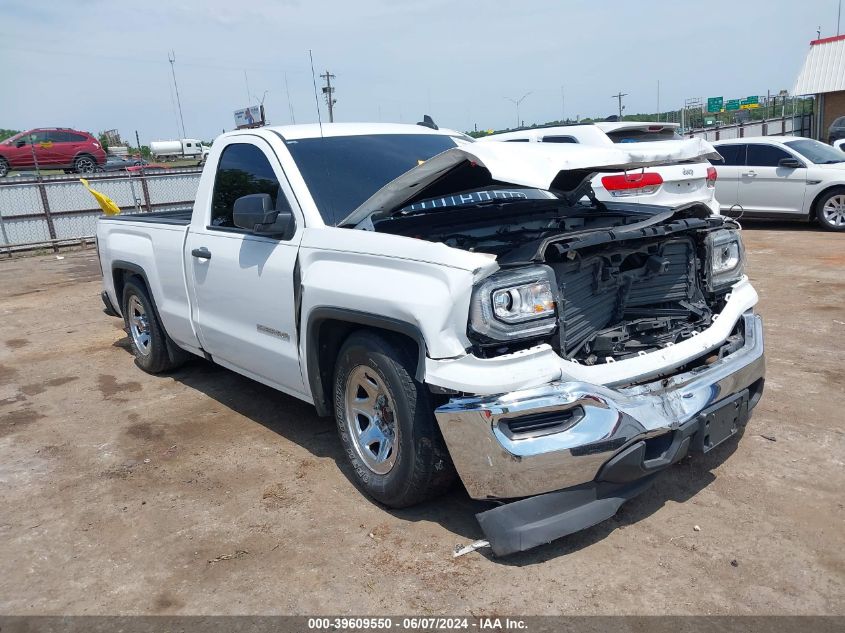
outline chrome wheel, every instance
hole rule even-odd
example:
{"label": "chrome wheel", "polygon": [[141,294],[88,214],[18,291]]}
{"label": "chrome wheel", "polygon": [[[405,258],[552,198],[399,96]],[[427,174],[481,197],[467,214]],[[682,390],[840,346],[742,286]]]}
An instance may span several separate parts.
{"label": "chrome wheel", "polygon": [[0,177],[4,177],[8,174],[9,168],[9,167],[8,163],[4,160],[0,159]]}
{"label": "chrome wheel", "polygon": [[845,227],[845,194],[838,194],[830,197],[825,203],[822,211],[825,221],[830,225],[836,227]]}
{"label": "chrome wheel", "polygon": [[390,394],[382,378],[372,368],[359,365],[352,370],[347,378],[345,394],[345,418],[347,431],[357,454],[367,467],[374,473],[381,475],[387,474],[394,466],[397,454],[395,448],[398,442],[398,428],[394,418],[395,407]]}
{"label": "chrome wheel", "polygon": [[94,172],[97,166],[94,160],[87,156],[83,156],[76,159],[75,166],[77,173],[90,173]]}
{"label": "chrome wheel", "polygon": [[144,308],[138,297],[133,295],[128,302],[128,319],[131,336],[136,348],[142,355],[146,356],[150,354],[151,338],[148,317]]}

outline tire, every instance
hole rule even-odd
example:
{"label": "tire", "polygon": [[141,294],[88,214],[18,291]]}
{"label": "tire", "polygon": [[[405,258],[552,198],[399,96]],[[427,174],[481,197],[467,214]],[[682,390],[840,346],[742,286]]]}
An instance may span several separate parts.
{"label": "tire", "polygon": [[124,287],[122,299],[122,309],[124,320],[129,336],[136,365],[147,373],[156,374],[174,369],[182,363],[172,361],[168,353],[166,336],[157,318],[155,310],[146,290],[136,278],[127,281]]}
{"label": "tire", "polygon": [[98,166],[96,160],[91,155],[83,154],[74,159],[73,168],[74,172],[79,174],[84,173],[92,173],[96,171]]}
{"label": "tire", "polygon": [[845,231],[845,187],[838,187],[824,194],[818,201],[816,205],[816,217],[821,226],[827,230],[836,231]]}
{"label": "tire", "polygon": [[8,162],[5,158],[0,158],[0,177],[3,177],[7,176],[10,170],[10,166]]}
{"label": "tire", "polygon": [[[448,489],[455,480],[455,470],[436,423],[428,389],[413,378],[414,359],[410,353],[392,340],[374,332],[360,331],[350,335],[339,352],[334,377],[334,392],[335,418],[342,444],[354,471],[356,481],[370,496],[387,506],[397,508],[411,506],[438,495]],[[382,437],[389,450],[381,442]]]}

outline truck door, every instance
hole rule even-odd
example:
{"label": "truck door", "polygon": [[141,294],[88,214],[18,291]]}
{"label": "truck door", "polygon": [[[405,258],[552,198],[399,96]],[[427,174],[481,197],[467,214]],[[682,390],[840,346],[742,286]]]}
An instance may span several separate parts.
{"label": "truck door", "polygon": [[[194,320],[204,349],[219,363],[280,390],[296,394],[304,393],[299,360],[295,315],[294,274],[303,225],[302,217],[280,165],[270,145],[258,137],[228,139],[218,162],[213,189],[205,209],[195,208],[195,217],[204,218],[201,226],[194,220],[186,242],[187,267],[192,280]],[[263,236],[235,227],[232,219],[233,201],[242,196],[257,193],[269,193],[278,209],[292,208],[297,227],[283,237]]]}

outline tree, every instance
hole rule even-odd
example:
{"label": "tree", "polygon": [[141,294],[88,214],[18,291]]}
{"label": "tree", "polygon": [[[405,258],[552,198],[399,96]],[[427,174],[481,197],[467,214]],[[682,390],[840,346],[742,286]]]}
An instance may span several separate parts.
{"label": "tree", "polygon": [[105,133],[101,132],[98,136],[98,140],[100,144],[105,152],[108,152],[109,143]]}

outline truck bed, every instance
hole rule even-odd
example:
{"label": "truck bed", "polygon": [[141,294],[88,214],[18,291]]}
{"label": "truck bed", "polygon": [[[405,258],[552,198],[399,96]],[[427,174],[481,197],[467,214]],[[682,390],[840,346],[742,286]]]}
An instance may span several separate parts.
{"label": "truck bed", "polygon": [[107,220],[128,221],[135,222],[156,223],[187,226],[191,223],[192,208],[185,208],[165,211],[145,212],[125,215],[107,216],[100,218]]}

